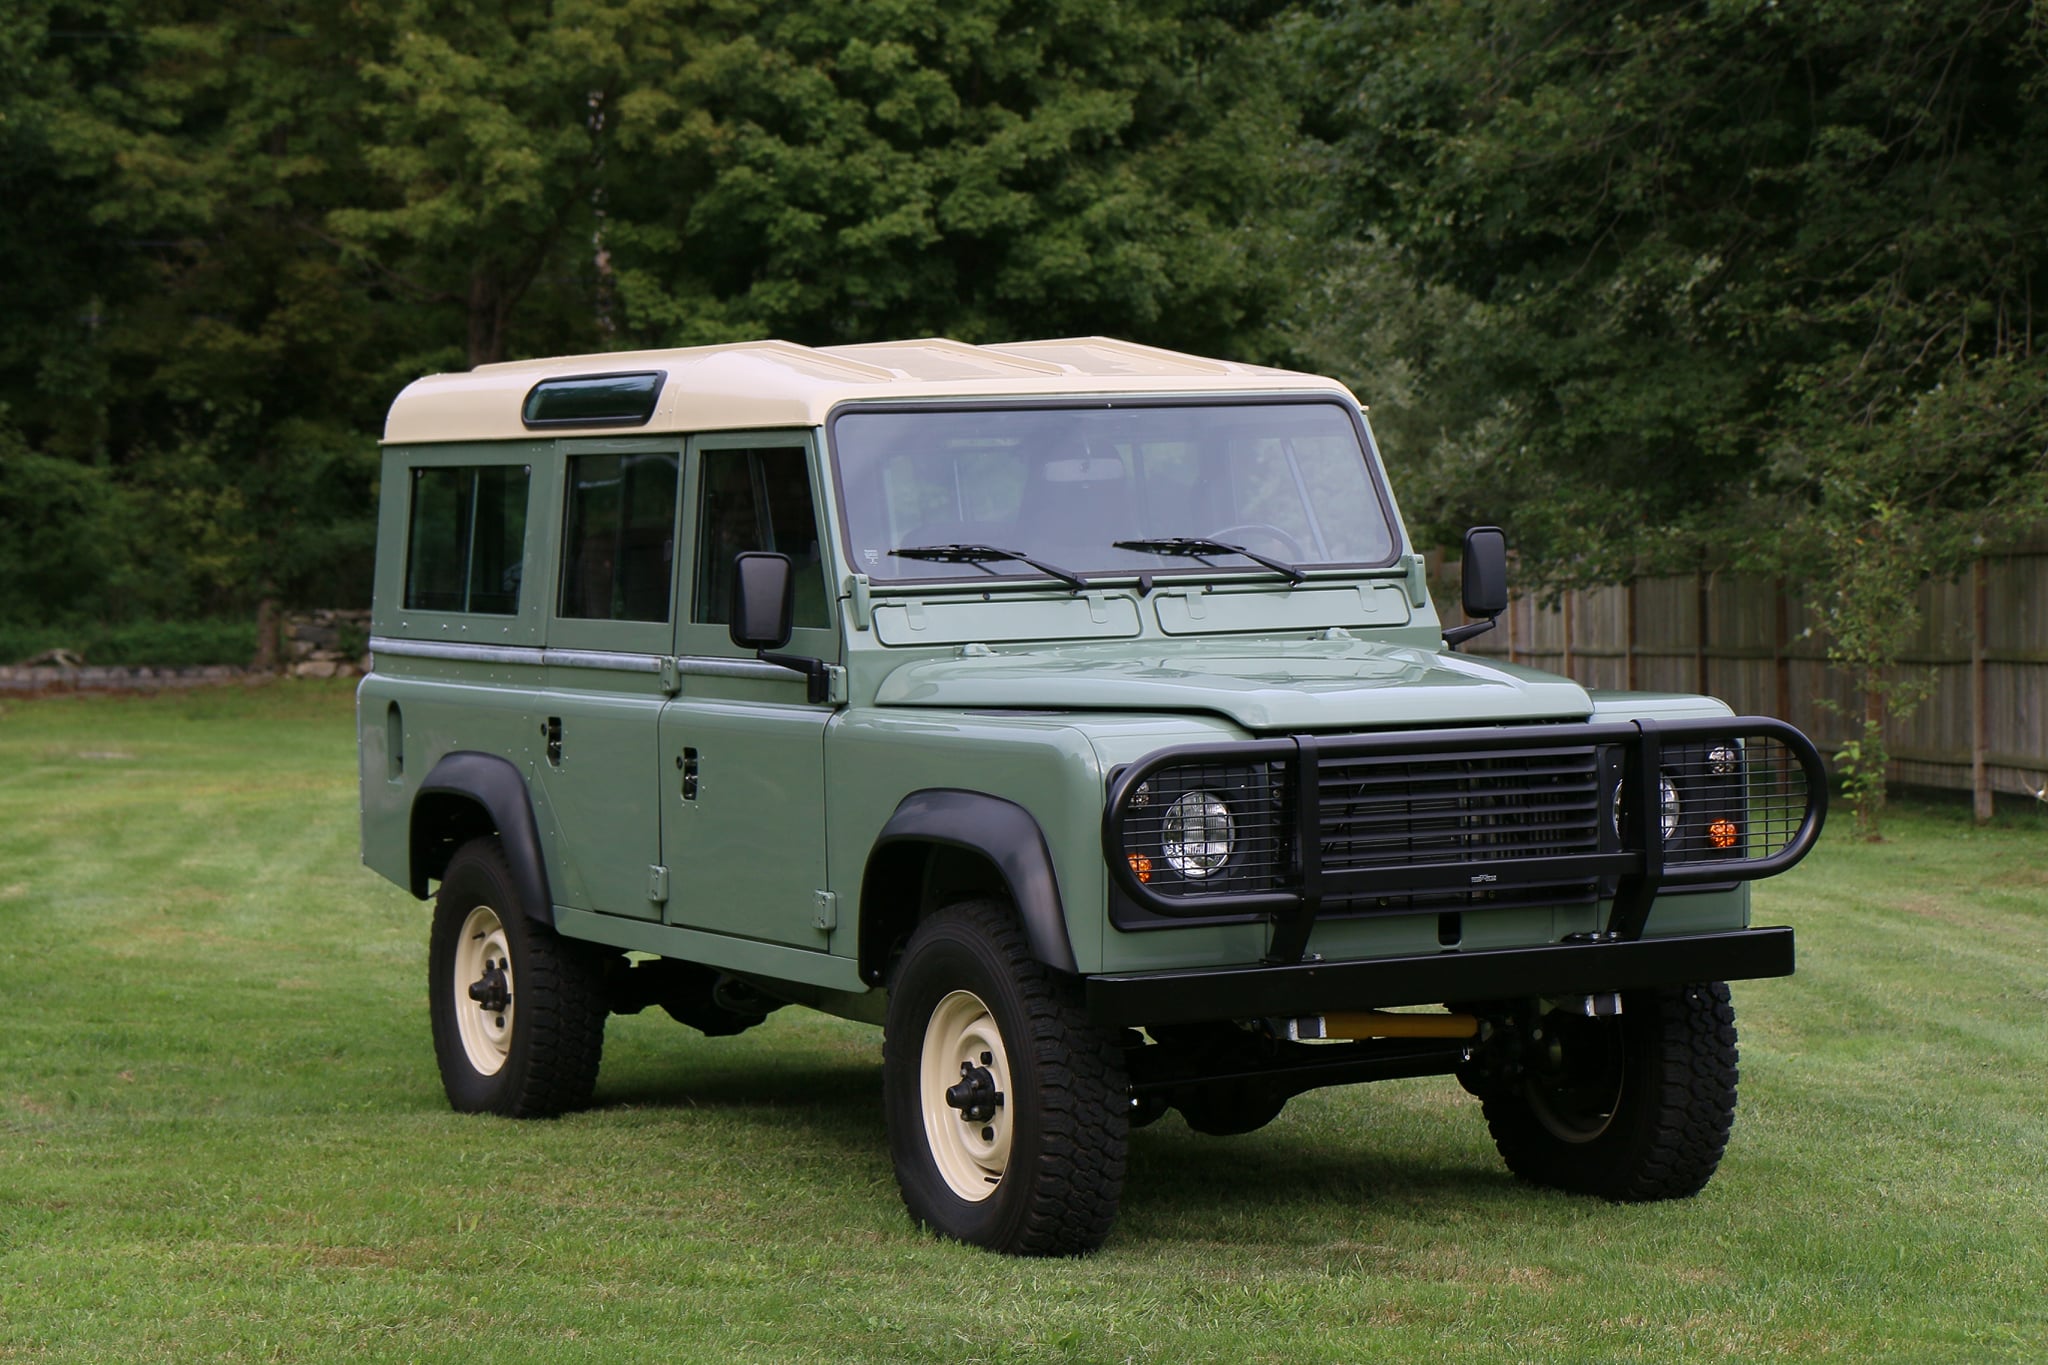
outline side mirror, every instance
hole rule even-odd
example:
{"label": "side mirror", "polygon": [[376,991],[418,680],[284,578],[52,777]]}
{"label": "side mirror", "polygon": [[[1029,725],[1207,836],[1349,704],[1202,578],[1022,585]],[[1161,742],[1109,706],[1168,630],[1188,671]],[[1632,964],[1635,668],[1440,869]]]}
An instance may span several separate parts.
{"label": "side mirror", "polygon": [[794,571],[788,556],[771,552],[747,551],[735,555],[735,574],[729,613],[729,636],[735,645],[758,652],[779,649],[790,640],[794,610]]}
{"label": "side mirror", "polygon": [[1503,613],[1509,604],[1506,543],[1503,531],[1499,527],[1484,526],[1469,528],[1464,537],[1462,575],[1463,610],[1467,616],[1476,619],[1491,619]]}
{"label": "side mirror", "polygon": [[1444,631],[1444,640],[1453,650],[1462,642],[1492,629],[1498,616],[1508,608],[1506,537],[1498,526],[1471,527],[1465,534],[1462,569],[1462,606],[1469,623]]}

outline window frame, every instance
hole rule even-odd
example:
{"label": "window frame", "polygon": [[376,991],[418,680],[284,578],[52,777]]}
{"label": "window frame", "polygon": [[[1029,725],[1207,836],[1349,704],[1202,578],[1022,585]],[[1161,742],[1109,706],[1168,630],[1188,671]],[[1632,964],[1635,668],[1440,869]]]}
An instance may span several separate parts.
{"label": "window frame", "polygon": [[[682,437],[651,436],[564,438],[555,442],[556,464],[551,484],[552,524],[549,529],[548,597],[545,604],[547,645],[551,649],[575,649],[664,656],[670,651],[682,589],[679,576],[690,554],[682,511],[689,472]],[[674,454],[678,462],[678,494],[671,522],[672,555],[669,570],[669,613],[662,621],[643,621],[561,615],[560,607],[567,564],[572,467],[579,456]]]}
{"label": "window frame", "polygon": [[825,625],[794,627],[785,652],[838,662],[841,652],[839,624],[839,570],[832,540],[836,511],[829,496],[830,484],[823,470],[815,429],[777,428],[693,434],[689,439],[685,467],[684,524],[693,534],[683,582],[679,587],[680,608],[676,629],[676,653],[682,657],[752,658],[754,654],[731,643],[728,624],[695,620],[697,552],[694,536],[703,514],[705,452],[739,449],[790,448],[801,450],[804,458],[819,539],[820,571],[824,577]]}
{"label": "window frame", "polygon": [[[838,535],[851,557],[855,541],[847,513],[849,503],[838,453],[837,425],[847,415],[1026,411],[1323,405],[1339,409],[1352,426],[1365,464],[1369,485],[1389,531],[1390,551],[1382,560],[1320,563],[1305,566],[1312,577],[1393,569],[1407,552],[1405,531],[1385,478],[1379,451],[1360,408],[1343,394],[1332,390],[1276,393],[1110,394],[1040,398],[990,398],[892,401],[850,400],[835,405],[825,417],[824,430]],[[984,587],[1024,580],[1044,581],[1043,575],[1025,565],[993,562],[981,567],[992,572],[936,576],[896,575],[872,580],[875,590]],[[1095,582],[1130,582],[1142,576],[1162,582],[1189,576],[1214,579],[1219,571],[1190,561],[1184,566],[1167,564],[1148,569],[1099,570],[1077,565]]]}

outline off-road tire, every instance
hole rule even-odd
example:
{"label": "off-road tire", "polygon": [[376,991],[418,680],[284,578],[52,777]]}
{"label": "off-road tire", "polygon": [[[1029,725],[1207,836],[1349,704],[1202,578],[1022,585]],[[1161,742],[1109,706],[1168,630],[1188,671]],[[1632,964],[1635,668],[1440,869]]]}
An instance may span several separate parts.
{"label": "off-road tire", "polygon": [[[1537,1080],[1486,1088],[1482,1108],[1498,1150],[1512,1173],[1533,1184],[1627,1203],[1684,1198],[1699,1192],[1713,1175],[1725,1150],[1737,1101],[1738,1051],[1734,1012],[1725,982],[1626,993],[1618,1019],[1570,1021],[1583,1045],[1617,1047],[1618,1093],[1603,1124],[1596,1105],[1574,1114],[1559,1113],[1555,1089]],[[1553,1028],[1567,1022],[1552,1015]]]}
{"label": "off-road tire", "polygon": [[[526,913],[496,837],[466,842],[451,859],[437,894],[430,943],[430,1011],[435,1052],[445,1091],[454,1110],[518,1117],[549,1117],[587,1105],[600,1067],[606,1015],[601,958],[581,944],[564,939]],[[510,1005],[492,1030],[503,1054],[479,1063],[492,1044],[477,1044],[474,1018],[466,1044],[460,1011],[482,1010],[468,994],[467,970],[458,965],[466,928],[487,927],[509,963]]]}
{"label": "off-road tire", "polygon": [[[957,904],[927,918],[914,930],[893,974],[884,1041],[884,1100],[892,1159],[902,1196],[913,1220],[949,1238],[1004,1253],[1029,1256],[1077,1255],[1099,1247],[1113,1224],[1125,1174],[1129,1102],[1119,1035],[1088,1020],[1076,983],[1034,960],[1012,910],[1004,903],[984,900]],[[962,1197],[962,1187],[981,1194],[975,1167],[962,1177],[963,1142],[944,1125],[968,1122],[928,1094],[927,1049],[932,1048],[931,1071],[950,1077],[955,1058],[946,1036],[950,1020],[970,1016],[977,1004],[986,1012],[972,1018],[972,1028],[999,1033],[992,1068],[1002,1080],[1003,1101],[987,1128],[973,1127],[972,1134],[1001,1138],[1001,1159],[978,1178],[989,1187],[980,1198]],[[997,1161],[983,1143],[983,1158]]]}

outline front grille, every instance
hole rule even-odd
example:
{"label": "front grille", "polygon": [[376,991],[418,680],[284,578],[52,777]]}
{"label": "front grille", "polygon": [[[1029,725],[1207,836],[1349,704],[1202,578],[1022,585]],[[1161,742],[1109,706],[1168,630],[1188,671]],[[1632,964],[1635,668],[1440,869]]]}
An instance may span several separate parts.
{"label": "front grille", "polygon": [[1331,898],[1335,910],[1448,910],[1468,907],[1592,902],[1598,889],[1593,876],[1570,878],[1547,884],[1430,890],[1404,883],[1402,868],[1598,853],[1602,804],[1599,755],[1592,746],[1464,756],[1374,755],[1325,759],[1317,766],[1322,866],[1327,873],[1365,872],[1373,886],[1370,892]]}
{"label": "front grille", "polygon": [[[1735,717],[1256,740],[1166,748],[1112,775],[1103,822],[1104,851],[1116,889],[1143,916],[1177,918],[1272,915],[1277,925],[1274,952],[1297,949],[1318,914],[1365,915],[1613,902],[1609,933],[1640,935],[1651,900],[1661,890],[1722,885],[1780,872],[1802,858],[1819,833],[1825,810],[1825,773],[1817,750],[1793,728],[1768,717]],[[1190,855],[1210,861],[1191,876]]]}

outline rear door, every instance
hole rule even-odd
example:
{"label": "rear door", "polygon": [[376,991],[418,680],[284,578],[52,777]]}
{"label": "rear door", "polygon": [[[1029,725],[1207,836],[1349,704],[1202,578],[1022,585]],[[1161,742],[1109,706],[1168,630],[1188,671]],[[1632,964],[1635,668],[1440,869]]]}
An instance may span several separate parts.
{"label": "rear door", "polygon": [[576,908],[647,919],[661,916],[660,808],[663,795],[658,737],[668,651],[673,640],[680,526],[681,444],[678,437],[562,441],[563,497],[536,744],[537,810],[547,842],[559,854],[551,870],[555,900]]}

